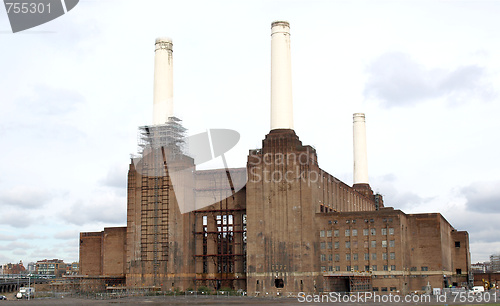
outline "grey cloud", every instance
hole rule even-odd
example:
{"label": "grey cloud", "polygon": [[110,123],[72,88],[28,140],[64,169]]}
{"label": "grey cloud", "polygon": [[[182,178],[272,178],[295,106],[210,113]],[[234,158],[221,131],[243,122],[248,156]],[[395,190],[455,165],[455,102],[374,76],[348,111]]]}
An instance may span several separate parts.
{"label": "grey cloud", "polygon": [[431,197],[422,197],[417,194],[413,192],[408,191],[400,192],[394,185],[397,180],[397,176],[393,173],[389,173],[378,177],[372,177],[372,186],[377,186],[377,190],[374,191],[382,190],[381,194],[383,195],[384,199],[384,205],[392,207],[403,210],[403,211],[418,207],[418,206],[434,199]]}
{"label": "grey cloud", "polygon": [[19,236],[20,239],[29,240],[35,240],[48,238],[46,236],[42,236],[34,234],[23,234]]}
{"label": "grey cloud", "polygon": [[34,258],[38,259],[36,260],[45,259],[56,259],[54,258],[63,259],[57,257],[60,256],[60,253],[59,256],[55,250],[54,252],[54,249],[43,248],[43,249],[36,248],[35,250],[34,248],[29,256],[29,257]]}
{"label": "grey cloud", "polygon": [[[29,209],[40,208],[44,206],[53,196],[51,193],[43,189],[23,186],[18,186],[8,190],[4,190],[0,192],[0,205],[6,205],[13,206],[20,209]],[[20,213],[18,218],[25,214]]]}
{"label": "grey cloud", "polygon": [[496,214],[500,214],[500,181],[492,181],[488,182],[477,182],[465,187],[460,190],[462,194],[467,199],[466,206],[467,210],[481,213]]}
{"label": "grey cloud", "polygon": [[33,88],[33,95],[35,96],[22,98],[19,102],[21,107],[29,109],[31,113],[42,115],[60,115],[68,113],[76,109],[77,105],[83,103],[85,100],[82,94],[81,94],[75,90],[64,89],[60,88],[54,88],[40,83]]}
{"label": "grey cloud", "polygon": [[14,241],[7,244],[0,245],[0,250],[16,250],[18,249],[23,250],[31,247],[31,245],[24,242]]}
{"label": "grey cloud", "polygon": [[468,97],[478,97],[484,100],[489,100],[495,95],[489,83],[485,82],[486,72],[484,68],[474,65],[462,66],[450,71],[435,69],[428,69],[411,59],[409,55],[398,52],[384,54],[372,62],[367,68],[368,78],[364,91],[365,97],[380,99],[385,107],[408,106],[414,105],[419,101],[431,98],[447,97],[450,102],[460,102]]}
{"label": "grey cloud", "polygon": [[0,234],[0,241],[13,241],[18,239],[19,238],[14,235],[8,235]]}
{"label": "grey cloud", "polygon": [[101,180],[101,183],[106,186],[112,187],[123,188],[127,188],[127,174],[128,166],[125,162],[121,165],[115,165],[109,169],[107,174],[105,178]]}
{"label": "grey cloud", "polygon": [[[13,210],[3,211],[0,217],[0,224],[5,225],[9,225],[15,228],[28,228],[31,224],[35,223],[35,219],[28,213],[24,212],[20,209],[21,210]],[[44,218],[44,216],[37,215],[37,221]]]}
{"label": "grey cloud", "polygon": [[73,230],[69,230],[71,231],[63,231],[59,232],[54,235],[54,238],[64,240],[74,239],[78,239],[79,235],[79,231]]}
{"label": "grey cloud", "polygon": [[80,201],[75,203],[60,213],[64,220],[68,223],[81,226],[81,225],[93,223],[115,224],[119,224],[123,225],[126,224],[126,198],[117,196],[113,194],[105,194],[107,195],[102,195],[92,200],[91,203],[84,203]]}

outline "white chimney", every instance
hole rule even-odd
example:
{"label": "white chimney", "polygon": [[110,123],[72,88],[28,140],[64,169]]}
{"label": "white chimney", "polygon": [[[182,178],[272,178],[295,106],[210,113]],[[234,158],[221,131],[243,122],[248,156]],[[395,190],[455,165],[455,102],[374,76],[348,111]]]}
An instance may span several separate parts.
{"label": "white chimney", "polygon": [[290,34],[290,27],[288,22],[284,21],[274,21],[271,26],[271,102],[271,130],[276,129],[293,129],[293,112],[292,97],[291,74]]}
{"label": "white chimney", "polygon": [[173,116],[173,57],[172,40],[168,38],[157,38],[155,44],[155,56],[154,79],[153,125],[164,124],[168,121],[168,118]]}
{"label": "white chimney", "polygon": [[353,128],[353,136],[354,158],[354,184],[369,184],[368,177],[367,154],[366,134],[365,117],[365,113],[353,113],[353,120],[354,121]]}

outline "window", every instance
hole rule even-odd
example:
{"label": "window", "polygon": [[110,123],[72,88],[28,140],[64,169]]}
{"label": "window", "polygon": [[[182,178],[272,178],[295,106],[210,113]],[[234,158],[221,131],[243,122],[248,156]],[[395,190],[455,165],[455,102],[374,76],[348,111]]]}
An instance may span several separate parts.
{"label": "window", "polygon": [[333,260],[333,255],[332,254],[328,254],[328,260],[331,261]]}
{"label": "window", "polygon": [[320,232],[320,237],[325,237],[325,232],[326,231],[322,230]]}
{"label": "window", "polygon": [[370,229],[371,235],[376,235],[376,229],[375,228],[372,228]]}
{"label": "window", "polygon": [[346,254],[346,261],[350,261],[351,259],[351,255],[350,254]]}
{"label": "window", "polygon": [[387,242],[388,241],[384,240],[382,242],[382,247],[385,247],[383,248],[387,247]]}
{"label": "window", "polygon": [[332,237],[332,230],[327,230],[326,235],[327,233],[327,237]]}
{"label": "window", "polygon": [[387,235],[387,229],[386,228],[382,228],[381,230],[381,234],[383,235]]}
{"label": "window", "polygon": [[326,272],[326,267],[325,266],[321,266],[321,270],[322,272]]}
{"label": "window", "polygon": [[372,254],[371,258],[372,256],[372,260],[376,260],[377,258],[377,254],[376,253],[372,253]]}
{"label": "window", "polygon": [[412,267],[411,266],[410,271],[417,271],[417,268],[416,267]]}
{"label": "window", "polygon": [[462,273],[461,274],[461,269],[456,269],[456,273],[457,275],[461,275]]}
{"label": "window", "polygon": [[364,253],[364,260],[369,260],[369,253]]}
{"label": "window", "polygon": [[388,271],[388,265],[384,265],[383,268],[384,271]]}
{"label": "window", "polygon": [[340,266],[335,266],[335,271],[340,271]]}
{"label": "window", "polygon": [[377,265],[372,265],[372,271],[377,271]]}
{"label": "window", "polygon": [[460,248],[460,241],[455,241],[455,246],[456,248]]}
{"label": "window", "polygon": [[328,269],[328,271],[331,271],[329,272],[333,271],[333,266],[329,266]]}
{"label": "window", "polygon": [[394,228],[389,228],[389,235],[394,235]]}
{"label": "window", "polygon": [[352,236],[357,236],[357,229],[352,229]]}
{"label": "window", "polygon": [[390,255],[390,259],[393,260],[395,259],[395,252],[391,252]]}
{"label": "window", "polygon": [[363,229],[363,234],[364,236],[368,236],[369,234],[369,230],[367,229]]}
{"label": "window", "polygon": [[327,248],[330,249],[332,249],[332,243],[330,240],[327,244]]}
{"label": "window", "polygon": [[348,229],[345,230],[345,235],[346,237],[350,236],[350,230]]}
{"label": "window", "polygon": [[378,292],[379,291],[378,287],[372,287],[372,289],[374,292]]}
{"label": "window", "polygon": [[388,256],[387,257],[387,253],[382,253],[382,258],[383,260],[387,260]]}
{"label": "window", "polygon": [[202,220],[203,218],[203,225],[206,226],[207,224],[207,216],[203,216]]}
{"label": "window", "polygon": [[339,230],[334,230],[334,237],[339,237]]}
{"label": "window", "polygon": [[320,245],[320,249],[325,249],[326,247],[326,243],[325,242],[321,242]]}
{"label": "window", "polygon": [[351,266],[347,266],[346,269],[346,271],[351,271]]}
{"label": "window", "polygon": [[421,269],[421,271],[428,271],[428,267],[426,266],[422,266]]}
{"label": "window", "polygon": [[345,246],[346,248],[350,248],[350,241],[346,241],[345,244]]}
{"label": "window", "polygon": [[395,292],[396,291],[396,287],[390,287],[390,290],[391,292]]}
{"label": "window", "polygon": [[371,241],[371,247],[374,248],[376,247],[376,241]]}
{"label": "window", "polygon": [[335,254],[335,261],[340,261],[340,255],[339,254]]}
{"label": "window", "polygon": [[369,271],[369,265],[365,265],[365,271]]}
{"label": "window", "polygon": [[335,249],[338,249],[339,247],[339,242],[337,241],[335,242],[334,243]]}
{"label": "window", "polygon": [[354,253],[352,257],[354,261],[358,260],[358,254],[356,253]]}
{"label": "window", "polygon": [[326,261],[326,255],[325,254],[321,254],[320,256],[320,260],[322,261]]}
{"label": "window", "polygon": [[395,271],[396,270],[396,266],[395,265],[391,265],[391,271]]}
{"label": "window", "polygon": [[382,292],[386,292],[387,291],[387,287],[382,287],[381,290]]}
{"label": "window", "polygon": [[395,240],[390,240],[389,243],[389,247],[395,247]]}
{"label": "window", "polygon": [[356,265],[352,268],[356,271],[358,271],[358,266]]}

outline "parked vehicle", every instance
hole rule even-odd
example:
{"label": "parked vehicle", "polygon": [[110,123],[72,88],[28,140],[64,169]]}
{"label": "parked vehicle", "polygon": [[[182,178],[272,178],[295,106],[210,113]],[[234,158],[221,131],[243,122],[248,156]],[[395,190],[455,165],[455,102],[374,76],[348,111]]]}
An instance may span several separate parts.
{"label": "parked vehicle", "polygon": [[484,290],[484,286],[474,286],[472,289],[473,294],[479,294],[484,293],[485,289]]}
{"label": "parked vehicle", "polygon": [[34,295],[35,289],[31,287],[21,287],[19,291],[16,295],[16,298],[19,299],[28,298],[32,298]]}

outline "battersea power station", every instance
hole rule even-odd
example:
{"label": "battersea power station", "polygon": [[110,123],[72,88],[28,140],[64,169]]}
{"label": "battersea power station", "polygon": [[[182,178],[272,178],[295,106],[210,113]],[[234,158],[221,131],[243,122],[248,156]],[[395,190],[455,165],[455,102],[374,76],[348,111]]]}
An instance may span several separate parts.
{"label": "battersea power station", "polygon": [[[223,155],[239,141],[239,134],[233,130],[215,129],[188,137],[180,119],[173,115],[173,47],[171,39],[157,38],[155,45],[153,123],[139,128],[139,152],[131,157],[128,175],[127,226],[106,228],[101,232],[80,232],[80,278],[84,281],[127,289],[170,291],[208,287],[215,290],[226,288],[245,291],[250,295],[283,295],[292,293],[351,292],[369,291],[406,294],[426,288],[467,287],[470,280],[470,256],[468,232],[456,230],[440,213],[407,214],[384,203],[382,196],[373,192],[368,179],[365,114],[356,112],[353,116],[354,170],[352,187],[321,169],[315,148],[301,142],[293,127],[290,44],[290,27],[288,22],[276,21],[271,24],[271,83],[270,132],[263,138],[261,148],[249,149],[246,168],[229,168]],[[223,158],[224,168],[198,171],[195,166],[219,156]]]}

